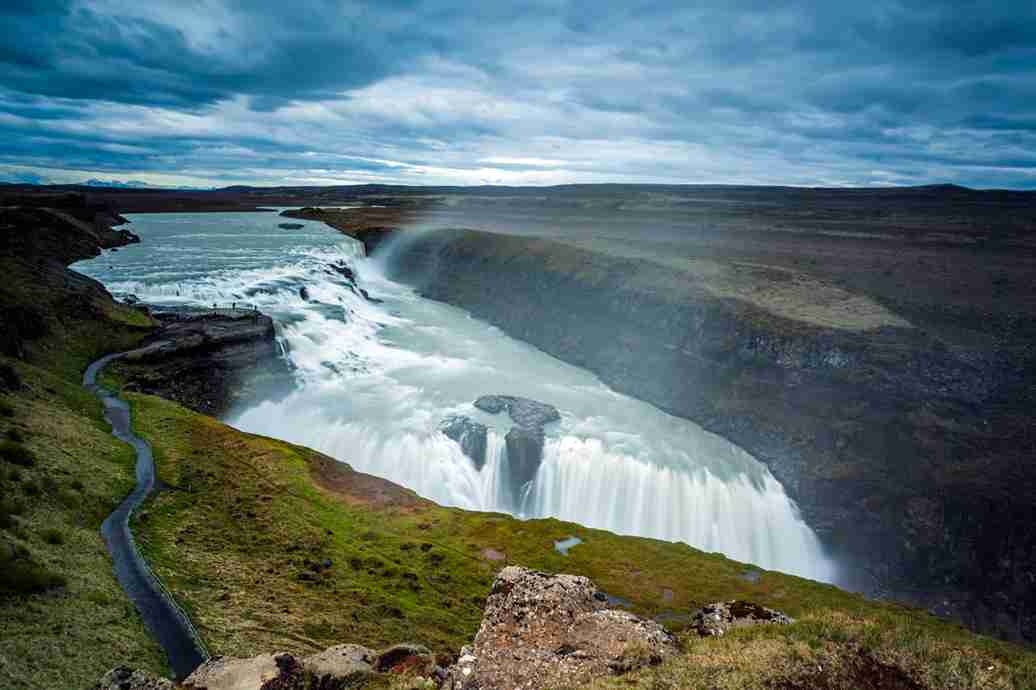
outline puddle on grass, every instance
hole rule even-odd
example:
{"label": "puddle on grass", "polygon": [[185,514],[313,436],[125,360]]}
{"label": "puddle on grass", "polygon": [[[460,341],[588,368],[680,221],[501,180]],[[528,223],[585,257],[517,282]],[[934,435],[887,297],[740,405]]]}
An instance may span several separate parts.
{"label": "puddle on grass", "polygon": [[554,543],[554,548],[563,555],[568,556],[568,550],[577,545],[581,544],[582,540],[578,537],[572,536]]}

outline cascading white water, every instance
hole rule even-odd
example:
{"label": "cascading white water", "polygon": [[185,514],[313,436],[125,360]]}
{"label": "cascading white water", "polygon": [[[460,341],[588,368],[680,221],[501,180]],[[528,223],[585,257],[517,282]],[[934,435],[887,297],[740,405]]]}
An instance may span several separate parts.
{"label": "cascading white water", "polygon": [[[104,281],[115,293],[134,293],[145,302],[206,305],[246,300],[273,316],[298,380],[298,388],[282,399],[257,401],[231,415],[229,422],[238,427],[313,447],[368,472],[402,484],[439,503],[471,509],[501,511],[527,517],[552,516],[614,531],[677,541],[766,567],[831,582],[836,573],[817,540],[770,471],[743,450],[691,423],[611,390],[587,372],[557,360],[452,307],[421,298],[410,289],[385,278],[376,262],[362,258],[362,246],[313,223],[291,236],[272,228],[277,219],[259,214],[220,214],[209,216],[140,216],[133,219],[145,244],[76,266]],[[470,404],[484,394],[518,395],[551,404],[561,410],[562,420],[547,427],[543,461],[532,483],[515,493],[503,438],[511,424],[505,413],[489,416]],[[485,464],[480,468],[437,428],[442,418],[460,413],[489,426]],[[344,262],[355,270],[360,285],[382,302],[367,301],[332,265]],[[192,232],[191,249],[205,255],[180,257],[180,264],[161,253],[165,239],[173,258],[184,248],[176,233]]]}

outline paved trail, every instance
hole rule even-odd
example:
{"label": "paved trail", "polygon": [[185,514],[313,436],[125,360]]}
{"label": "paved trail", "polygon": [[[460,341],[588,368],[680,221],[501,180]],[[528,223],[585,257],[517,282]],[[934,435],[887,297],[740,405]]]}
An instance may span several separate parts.
{"label": "paved trail", "polygon": [[105,412],[105,417],[112,427],[112,435],[133,446],[136,452],[136,485],[133,491],[103,522],[101,530],[113,562],[115,573],[121,585],[138,609],[148,629],[164,649],[177,679],[183,679],[208,657],[204,644],[189,618],[175,603],[156,578],[137,548],[128,523],[132,513],[139,508],[155,487],[155,470],[151,448],[147,442],[132,433],[130,408],[127,403],[97,383],[97,377],[106,365],[124,353],[104,356],[89,366],[84,374],[83,384],[102,400]]}

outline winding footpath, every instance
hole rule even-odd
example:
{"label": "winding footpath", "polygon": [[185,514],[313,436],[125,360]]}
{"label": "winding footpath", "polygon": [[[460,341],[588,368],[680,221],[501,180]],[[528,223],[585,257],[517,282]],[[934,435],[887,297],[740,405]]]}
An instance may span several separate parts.
{"label": "winding footpath", "polygon": [[91,364],[84,373],[83,384],[102,401],[106,420],[110,423],[114,437],[133,446],[136,452],[136,485],[133,491],[103,522],[101,531],[112,559],[115,573],[119,582],[139,611],[147,628],[166,652],[170,666],[178,679],[183,679],[209,656],[199,634],[184,611],[178,606],[151,570],[138,549],[129,526],[129,519],[153,491],[156,479],[152,450],[148,443],[132,432],[130,407],[126,402],[97,383],[97,377],[107,364],[126,353],[116,353],[104,357]]}

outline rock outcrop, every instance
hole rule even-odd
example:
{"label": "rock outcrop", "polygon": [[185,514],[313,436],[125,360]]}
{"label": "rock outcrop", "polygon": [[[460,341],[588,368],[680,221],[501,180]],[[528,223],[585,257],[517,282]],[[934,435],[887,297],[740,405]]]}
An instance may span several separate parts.
{"label": "rock outcrop", "polygon": [[380,300],[371,296],[368,291],[357,284],[356,275],[355,271],[346,263],[344,261],[330,264],[327,269],[330,274],[337,274],[343,277],[349,288],[356,294],[373,303],[380,303]]}
{"label": "rock outcrop", "polygon": [[187,677],[181,685],[187,690],[258,690],[282,674],[277,659],[282,656],[291,656],[276,653],[264,654],[249,658],[238,658],[218,656],[206,661]]}
{"label": "rock outcrop", "polygon": [[272,319],[264,314],[244,310],[221,312],[201,312],[195,310],[159,312],[155,314],[162,327],[147,338],[141,347],[126,354],[118,366],[127,376],[128,385],[134,389],[174,400],[194,410],[214,416],[224,415],[238,400],[253,399],[261,393],[274,392],[290,385],[290,371],[280,352]]}
{"label": "rock outcrop", "polygon": [[552,575],[512,566],[503,569],[496,578],[486,604],[483,620],[473,644],[463,650],[458,662],[448,670],[443,687],[452,690],[485,690],[566,686],[586,682],[596,677],[624,673],[646,665],[657,664],[677,651],[676,642],[671,634],[655,622],[641,619],[627,612],[606,609],[606,598],[588,578],[570,575]]}
{"label": "rock outcrop", "polygon": [[486,395],[478,398],[474,403],[475,407],[489,413],[494,414],[506,410],[514,423],[520,426],[531,428],[542,427],[548,423],[561,420],[560,414],[554,406],[533,400],[514,396],[496,395]]}
{"label": "rock outcrop", "polygon": [[487,434],[487,426],[461,415],[446,417],[440,424],[440,429],[444,435],[458,443],[463,453],[472,460],[476,467],[481,470],[486,460]]}
{"label": "rock outcrop", "polygon": [[0,194],[0,253],[57,260],[66,265],[82,260],[98,256],[103,249],[111,249],[139,242],[140,238],[128,230],[113,227],[129,222],[107,204],[93,201],[78,193],[40,193],[36,194]]}
{"label": "rock outcrop", "polygon": [[184,690],[345,690],[364,686],[373,674],[378,654],[363,646],[343,643],[302,659],[287,653],[265,654],[249,658],[216,657],[204,663],[182,682]]}
{"label": "rock outcrop", "polygon": [[94,690],[249,690],[350,690],[363,687],[378,673],[407,673],[418,678],[445,677],[445,671],[435,665],[435,658],[425,646],[414,644],[398,644],[378,652],[357,644],[340,644],[300,659],[293,654],[280,652],[263,654],[247,658],[213,657],[196,668],[180,685],[146,672],[120,667],[113,669],[95,686]]}
{"label": "rock outcrop", "polygon": [[66,268],[73,262],[96,257],[104,250],[138,242],[140,238],[125,230],[116,230],[112,226],[126,221],[106,205],[90,202],[83,194],[37,193],[0,194],[0,261],[3,265],[5,289],[0,289],[0,354],[27,359],[34,342],[78,322],[108,318],[112,311],[113,299],[100,283]]}
{"label": "rock outcrop", "polygon": [[505,437],[512,484],[516,497],[520,492],[522,487],[534,478],[542,461],[544,444],[544,425],[560,420],[560,414],[556,408],[548,404],[521,397],[498,395],[489,395],[478,398],[474,403],[474,407],[494,415],[506,409],[514,424]]}
{"label": "rock outcrop", "polygon": [[[802,511],[805,520],[860,578],[849,585],[883,597],[902,598],[1009,637],[1036,640],[1036,506],[1030,497],[1036,488],[1036,467],[1028,459],[1036,388],[1036,352],[1023,332],[1033,320],[1012,317],[995,333],[977,334],[972,324],[988,322],[980,313],[964,319],[962,299],[948,306],[946,281],[926,290],[925,302],[907,315],[925,329],[888,316],[881,325],[857,326],[852,308],[841,315],[847,323],[811,316],[820,307],[805,287],[796,293],[787,286],[823,284],[793,269],[773,269],[744,261],[767,261],[765,253],[745,260],[737,242],[712,232],[700,253],[720,258],[711,262],[648,260],[586,250],[542,239],[457,230],[420,233],[397,243],[386,257],[390,276],[414,285],[427,297],[455,305],[558,358],[593,371],[609,386],[695,422],[744,448],[767,465]],[[912,271],[928,270],[930,259],[907,239],[860,249],[854,240],[837,241],[845,255],[834,253],[835,240],[825,235],[821,248],[845,270],[832,280],[853,281],[868,290],[887,290],[868,267],[896,252],[914,256]],[[781,246],[793,259],[801,248],[776,231],[754,241],[759,252]],[[963,269],[986,270],[975,256],[949,250],[939,255]],[[515,450],[535,456],[535,438],[514,438]],[[932,333],[970,328],[948,345]],[[758,287],[744,300],[737,291],[750,279]],[[797,313],[780,300],[794,292]],[[901,299],[915,299],[907,286],[896,293]],[[724,284],[712,279],[717,272],[728,276]],[[837,303],[855,304],[846,293]],[[996,252],[983,256],[1004,263]],[[1023,282],[1017,270],[1009,280]]]}
{"label": "rock outcrop", "polygon": [[736,600],[708,604],[694,614],[691,626],[702,637],[721,636],[730,630],[736,628],[770,624],[785,625],[793,623],[793,619],[778,611],[748,602]]}

